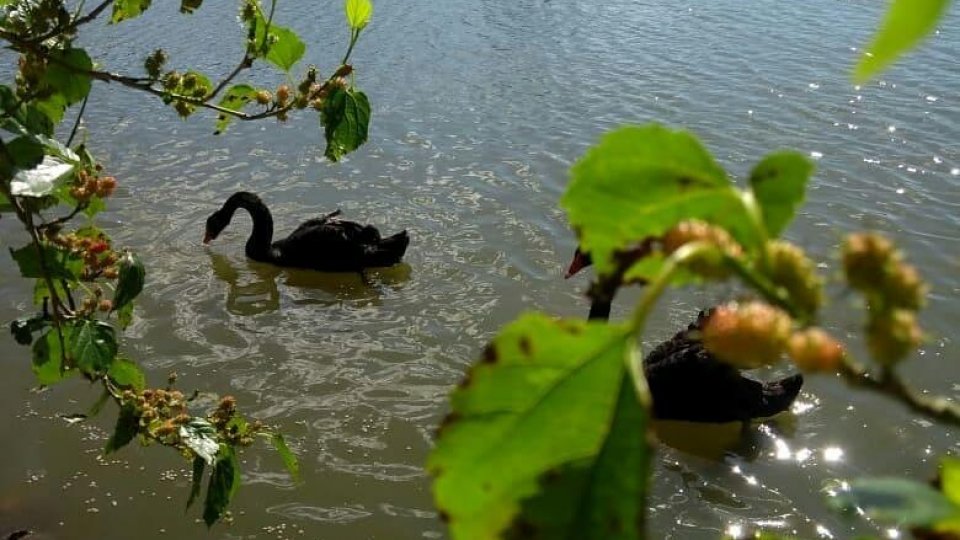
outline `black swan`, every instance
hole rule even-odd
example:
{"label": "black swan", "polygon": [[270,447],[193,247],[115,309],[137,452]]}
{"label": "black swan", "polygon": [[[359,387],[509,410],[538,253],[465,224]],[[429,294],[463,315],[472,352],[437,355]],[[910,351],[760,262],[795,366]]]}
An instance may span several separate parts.
{"label": "black swan", "polygon": [[340,210],[306,221],[284,239],[273,241],[273,219],[266,205],[254,194],[247,192],[237,192],[228,198],[224,205],[207,219],[204,240],[205,244],[216,238],[229,223],[237,208],[243,208],[251,215],[253,228],[245,247],[246,256],[256,261],[270,263],[281,266],[336,272],[362,272],[364,268],[389,266],[399,263],[409,243],[409,237],[406,230],[383,239],[375,227],[339,219]]}
{"label": "black swan", "polygon": [[[644,355],[644,370],[653,403],[653,414],[656,419],[719,423],[741,421],[772,416],[788,409],[796,398],[803,384],[802,374],[796,374],[776,381],[762,382],[743,376],[739,370],[717,359],[704,347],[699,335],[711,312],[700,311],[696,321]],[[592,301],[589,319],[608,320],[612,298]],[[589,256],[578,249],[566,274],[567,279],[592,263]]]}

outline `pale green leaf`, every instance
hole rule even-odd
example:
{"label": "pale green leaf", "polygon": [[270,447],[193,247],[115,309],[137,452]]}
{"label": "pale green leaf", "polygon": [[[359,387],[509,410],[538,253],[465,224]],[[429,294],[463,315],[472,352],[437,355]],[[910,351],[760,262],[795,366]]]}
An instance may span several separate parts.
{"label": "pale green leaf", "polygon": [[271,437],[271,441],[281,458],[285,467],[292,479],[296,482],[300,481],[299,463],[295,454],[290,449],[281,433],[276,433]]}
{"label": "pale green leaf", "polygon": [[[238,84],[230,87],[226,92],[220,102],[219,106],[230,110],[239,112],[242,111],[246,104],[255,98],[257,91],[254,87],[248,84]],[[233,116],[228,114],[221,114],[217,119],[215,134],[220,134],[225,130],[233,119]]]}
{"label": "pale green leaf", "polygon": [[653,125],[625,127],[608,133],[571,168],[571,180],[561,202],[585,252],[590,254],[599,274],[608,274],[615,269],[615,252],[631,248],[648,237],[661,235],[682,220],[699,219],[725,227],[742,245],[752,251],[759,243],[760,237],[750,222],[739,191],[732,186],[725,172],[692,134]]}
{"label": "pale green leaf", "polygon": [[778,237],[792,220],[797,209],[803,202],[807,185],[814,169],[813,163],[797,152],[779,152],[768,156],[755,166],[750,175],[750,184],[755,198],[760,207],[767,233],[771,237]]}
{"label": "pale green leaf", "polygon": [[219,449],[216,430],[212,424],[206,420],[201,418],[192,418],[189,423],[180,426],[179,434],[184,444],[192,450],[197,456],[205,461],[209,465],[213,465]]}
{"label": "pale green leaf", "polygon": [[345,12],[347,21],[350,28],[357,31],[362,30],[368,24],[371,19],[373,11],[373,5],[371,0],[345,0]]}
{"label": "pale green leaf", "polygon": [[960,507],[953,504],[943,494],[926,484],[899,478],[865,478],[852,481],[848,490],[828,499],[832,507],[844,512],[853,513],[862,510],[866,516],[881,522],[905,527],[930,526],[940,521],[960,518]]}
{"label": "pale green leaf", "polygon": [[348,153],[355,150],[367,140],[371,111],[369,101],[364,93],[355,89],[337,88],[326,98],[321,117],[325,130],[326,147],[325,156],[332,161],[337,161]]}
{"label": "pale green leaf", "polygon": [[960,506],[960,458],[946,456],[941,459],[940,477],[943,494],[954,504]]}
{"label": "pale green leaf", "polygon": [[915,46],[925,37],[932,32],[950,4],[950,0],[893,0],[891,5],[880,28],[875,35],[870,45],[861,57],[855,69],[854,77],[857,82],[864,82],[893,63],[898,57]]}
{"label": "pale green leaf", "polygon": [[151,6],[151,0],[115,0],[111,19],[111,23],[115,24],[125,20],[131,19],[139,16]]}

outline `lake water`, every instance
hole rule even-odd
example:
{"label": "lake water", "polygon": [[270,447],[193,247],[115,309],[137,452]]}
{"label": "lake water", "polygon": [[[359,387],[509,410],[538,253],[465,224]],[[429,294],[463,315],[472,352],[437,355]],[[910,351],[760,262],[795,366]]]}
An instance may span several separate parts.
{"label": "lake water", "polygon": [[[585,277],[564,282],[561,275],[576,243],[557,204],[571,164],[603,132],[621,124],[657,121],[694,130],[730,172],[741,179],[761,155],[783,147],[815,157],[818,169],[805,210],[787,235],[825,261],[824,275],[837,278],[835,248],[845,230],[873,228],[893,236],[934,287],[921,319],[931,338],[903,371],[917,387],[952,396],[958,395],[957,295],[960,290],[960,86],[956,16],[908,60],[860,89],[849,83],[849,68],[881,16],[882,3],[863,0],[741,1],[409,0],[377,3],[375,17],[353,56],[359,82],[375,107],[369,142],[340,165],[322,161],[322,138],[315,116],[297,115],[291,122],[234,124],[225,136],[214,136],[212,115],[199,114],[186,121],[144,96],[97,83],[88,110],[88,141],[122,183],[111,209],[100,220],[118,242],[143,254],[149,284],[122,348],[146,366],[156,386],[175,370],[184,389],[236,395],[245,411],[283,429],[301,458],[305,484],[293,486],[273,453],[258,446],[244,452],[244,483],[233,504],[233,522],[205,533],[196,508],[184,515],[189,473],[184,462],[164,449],[130,447],[106,459],[98,457],[116,415],[112,409],[88,424],[69,425],[57,416],[87,410],[97,390],[78,381],[34,393],[28,350],[0,336],[5,467],[0,470],[0,532],[29,526],[42,538],[230,538],[393,539],[445,537],[422,469],[449,390],[497,329],[527,309],[585,317]],[[863,521],[846,521],[826,510],[821,490],[840,478],[892,474],[924,480],[933,475],[936,456],[956,449],[956,435],[876,396],[850,390],[833,377],[810,378],[793,416],[751,427],[744,435],[726,428],[667,426],[656,460],[651,515],[653,538],[707,539],[737,525],[763,525],[812,537],[841,538],[883,530]],[[240,217],[209,250],[200,245],[205,217],[236,189],[256,190],[272,208],[281,234],[309,217],[338,208],[389,233],[406,227],[414,238],[404,266],[375,274],[371,288],[355,277],[281,271],[244,260],[242,245],[250,226]],[[194,17],[178,16],[173,5],[158,5],[144,18],[115,27],[99,25],[84,36],[97,59],[112,70],[134,71],[156,44],[166,46],[173,66],[226,74],[239,59],[242,36],[233,2],[208,2]],[[275,19],[298,30],[309,45],[307,61],[328,72],[343,53],[346,37],[340,4],[285,0]],[[656,314],[645,340],[663,340],[730,289],[671,292]],[[19,278],[8,256],[0,259],[0,320],[11,320],[29,308],[29,284]],[[862,320],[850,297],[840,297],[827,309],[825,325],[840,335],[853,337]],[[0,219],[0,244],[18,247],[26,238],[12,219]],[[255,81],[275,87],[279,79],[266,67],[250,73]],[[618,301],[614,317],[625,315],[635,293]]]}

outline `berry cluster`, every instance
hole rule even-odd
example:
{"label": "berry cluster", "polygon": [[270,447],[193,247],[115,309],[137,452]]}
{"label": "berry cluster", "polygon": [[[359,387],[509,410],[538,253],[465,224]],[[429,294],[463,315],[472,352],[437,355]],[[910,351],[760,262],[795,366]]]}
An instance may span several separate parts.
{"label": "berry cluster", "polygon": [[873,358],[882,365],[890,366],[900,361],[912,350],[919,346],[923,339],[923,333],[916,320],[916,312],[923,306],[928,289],[914,266],[904,262],[902,253],[896,249],[890,240],[876,233],[859,233],[847,236],[842,249],[843,266],[848,284],[864,294],[868,301],[867,345]]}
{"label": "berry cluster", "polygon": [[124,391],[121,396],[121,405],[131,411],[138,420],[138,431],[149,439],[155,440],[166,445],[177,445],[179,441],[179,426],[189,423],[192,418],[189,413],[184,395],[180,391],[159,389],[146,389],[139,393],[129,390]]}
{"label": "berry cluster", "polygon": [[75,233],[64,234],[56,234],[48,238],[52,243],[68,250],[77,255],[83,260],[84,266],[80,276],[82,281],[92,281],[100,277],[111,279],[117,278],[118,272],[116,265],[118,261],[118,254],[110,247],[110,239],[105,235],[101,233],[94,236],[82,236]]}
{"label": "berry cluster", "polygon": [[743,302],[732,302],[714,309],[703,328],[703,342],[707,349],[720,360],[742,369],[750,369],[775,364],[784,352],[789,353],[798,367],[806,371],[835,371],[845,355],[841,344],[819,327],[793,331],[793,322],[788,314],[777,308],[758,301]]}
{"label": "berry cluster", "polygon": [[93,197],[107,198],[111,196],[115,190],[117,185],[116,177],[108,176],[99,177],[96,173],[92,174],[86,170],[80,170],[76,176],[73,187],[70,190],[70,195],[77,201],[78,205],[87,205]]}
{"label": "berry cluster", "polygon": [[220,401],[217,408],[209,415],[208,419],[226,441],[235,446],[249,446],[253,441],[256,434],[262,431],[265,426],[258,420],[248,423],[243,418],[237,414],[236,399],[232,396],[224,396]]}
{"label": "berry cluster", "polygon": [[725,279],[729,274],[729,270],[724,261],[724,256],[735,257],[741,256],[743,252],[742,248],[725,229],[699,220],[687,220],[680,223],[665,233],[661,240],[663,250],[666,255],[671,255],[683,246],[695,242],[702,242],[717,247],[713,252],[700,254],[687,262],[687,266],[691,271],[702,277],[710,279]]}

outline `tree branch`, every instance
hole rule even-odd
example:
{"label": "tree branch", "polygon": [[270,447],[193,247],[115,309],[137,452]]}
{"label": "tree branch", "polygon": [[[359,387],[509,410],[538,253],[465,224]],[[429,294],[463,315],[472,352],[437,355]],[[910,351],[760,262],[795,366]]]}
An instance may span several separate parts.
{"label": "tree branch", "polygon": [[860,364],[849,358],[845,358],[840,366],[839,372],[850,386],[868,390],[883,394],[900,402],[915,412],[931,419],[955,426],[960,426],[960,405],[940,396],[928,397],[922,395],[908,385],[890,368],[883,369],[877,377],[872,374]]}

